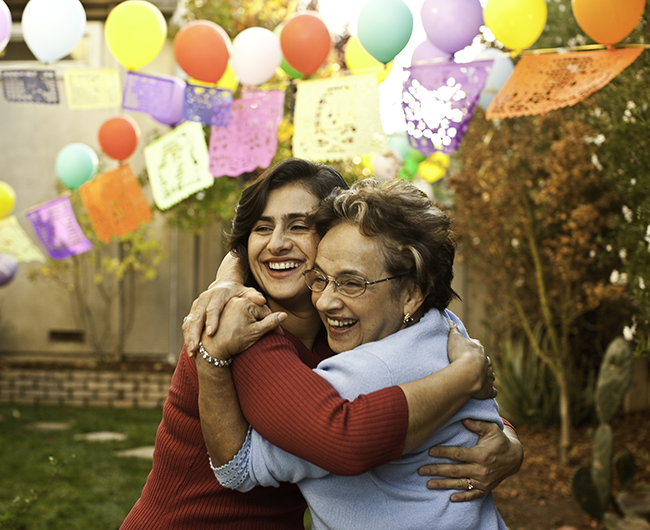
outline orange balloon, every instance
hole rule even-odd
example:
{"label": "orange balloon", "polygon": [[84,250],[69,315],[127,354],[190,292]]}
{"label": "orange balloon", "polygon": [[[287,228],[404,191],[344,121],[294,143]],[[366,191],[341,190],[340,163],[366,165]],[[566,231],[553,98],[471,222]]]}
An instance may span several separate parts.
{"label": "orange balloon", "polygon": [[319,16],[310,12],[304,12],[294,15],[288,19],[280,34],[280,42],[284,58],[291,67],[305,76],[309,76],[317,71],[326,60],[331,47],[331,39],[328,29]]}
{"label": "orange balloon", "polygon": [[231,43],[229,37],[223,29],[213,22],[205,20],[197,20],[189,23],[181,28],[175,36],[173,44],[174,58],[183,71],[193,78],[206,83],[217,83],[225,73],[228,63]]}
{"label": "orange balloon", "polygon": [[572,4],[574,16],[579,26],[591,39],[600,44],[611,45],[618,43],[630,34],[639,22],[645,8],[645,0],[572,0]]}
{"label": "orange balloon", "polygon": [[139,127],[136,121],[128,115],[123,115],[107,119],[99,128],[98,139],[102,151],[108,156],[119,161],[123,161],[130,157],[134,152],[137,146],[140,133]]}

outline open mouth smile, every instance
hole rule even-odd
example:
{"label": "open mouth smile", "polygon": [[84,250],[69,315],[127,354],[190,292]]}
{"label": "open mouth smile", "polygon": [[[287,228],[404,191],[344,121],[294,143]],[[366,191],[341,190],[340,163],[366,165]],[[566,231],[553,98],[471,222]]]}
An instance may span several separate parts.
{"label": "open mouth smile", "polygon": [[332,327],[342,331],[347,329],[353,326],[357,323],[357,320],[349,319],[336,319],[327,317],[327,323]]}
{"label": "open mouth smile", "polygon": [[267,262],[267,266],[270,270],[275,271],[283,271],[292,270],[301,266],[301,262],[293,261],[289,261],[285,262]]}

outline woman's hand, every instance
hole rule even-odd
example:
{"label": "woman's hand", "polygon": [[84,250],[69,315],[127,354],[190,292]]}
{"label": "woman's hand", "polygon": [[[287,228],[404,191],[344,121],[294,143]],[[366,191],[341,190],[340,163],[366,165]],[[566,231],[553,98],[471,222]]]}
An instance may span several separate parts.
{"label": "woman's hand", "polygon": [[279,312],[274,313],[266,306],[262,306],[243,297],[236,297],[228,300],[220,316],[220,325],[216,333],[211,337],[206,330],[202,333],[201,340],[206,351],[214,358],[226,360],[244,351],[258,341],[263,335],[279,326],[286,318],[287,314]]}
{"label": "woman's hand", "polygon": [[202,333],[212,336],[218,329],[221,315],[228,301],[236,297],[242,297],[262,307],[266,302],[262,294],[252,288],[246,287],[240,283],[229,280],[217,280],[193,302],[190,312],[184,319],[182,326],[184,340],[188,354],[191,358],[198,350],[198,343]]}
{"label": "woman's hand", "polygon": [[454,322],[449,320],[449,331],[447,352],[450,363],[461,360],[467,363],[476,374],[476,381],[473,387],[474,391],[472,397],[478,399],[494,398],[497,394],[497,388],[494,386],[495,376],[490,358],[486,355],[483,347],[479,341],[475,339],[468,339],[463,336]]}
{"label": "woman's hand", "polygon": [[[465,490],[461,493],[454,493],[450,498],[453,503],[471,500],[487,494],[499,485],[503,480],[519,471],[524,457],[523,447],[514,430],[506,425],[503,432],[496,423],[473,420],[464,420],[463,424],[470,430],[480,435],[476,446],[468,448],[441,446],[432,447],[429,451],[430,456],[446,458],[458,461],[453,464],[439,464],[422,466],[419,470],[419,475],[446,477],[431,479],[426,483],[429,489],[446,489]],[[469,483],[467,479],[471,480],[472,489],[468,489]]]}

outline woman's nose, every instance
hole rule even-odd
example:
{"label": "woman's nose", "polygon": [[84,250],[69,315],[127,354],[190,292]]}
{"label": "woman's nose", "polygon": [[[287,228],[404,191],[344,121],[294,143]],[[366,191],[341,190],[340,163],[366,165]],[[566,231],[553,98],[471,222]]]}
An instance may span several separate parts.
{"label": "woman's nose", "polygon": [[280,227],[276,227],[273,232],[269,241],[268,246],[269,250],[274,253],[278,253],[291,247],[291,240],[284,229]]}
{"label": "woman's nose", "polygon": [[313,293],[312,301],[317,310],[322,311],[326,311],[339,308],[342,306],[340,293],[337,290],[335,284],[331,279],[324,290],[318,293]]}

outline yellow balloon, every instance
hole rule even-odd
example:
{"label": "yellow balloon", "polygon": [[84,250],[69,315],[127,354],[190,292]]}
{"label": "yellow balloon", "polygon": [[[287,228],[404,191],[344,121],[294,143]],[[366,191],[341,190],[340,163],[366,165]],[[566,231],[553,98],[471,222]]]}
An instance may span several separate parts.
{"label": "yellow balloon", "polygon": [[359,39],[355,36],[351,36],[347,42],[344,55],[346,64],[351,72],[356,74],[369,73],[375,73],[379,84],[383,82],[392,69],[393,61],[385,65],[374,58],[364,49]]}
{"label": "yellow balloon", "polygon": [[372,162],[374,154],[372,153],[368,154],[362,155],[361,159],[361,163],[363,167],[369,169],[372,173],[373,169],[373,164]]}
{"label": "yellow balloon", "polygon": [[163,47],[167,33],[167,24],[161,12],[155,5],[143,0],[126,0],[113,8],[109,14],[105,26],[105,38],[111,54],[128,70],[137,70],[154,59]]}
{"label": "yellow balloon", "polygon": [[438,151],[435,152],[419,165],[418,174],[428,182],[434,182],[445,176],[450,160],[450,156]]}
{"label": "yellow balloon", "polygon": [[219,88],[231,90],[234,93],[239,83],[234,71],[229,62],[226,69],[223,75],[218,81],[216,86]]}
{"label": "yellow balloon", "polygon": [[545,0],[489,0],[484,9],[484,20],[486,25],[492,32],[498,41],[508,48],[518,51],[528,48],[538,39],[545,27],[547,16],[547,6]]}
{"label": "yellow balloon", "polygon": [[15,192],[11,186],[5,182],[0,181],[0,219],[6,217],[12,210],[14,206],[15,200]]}

